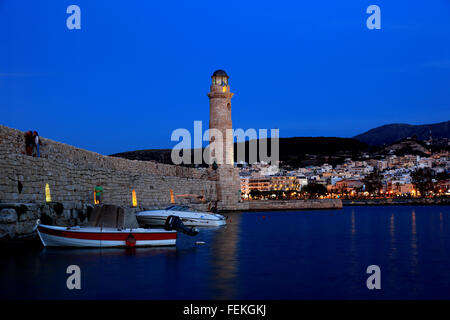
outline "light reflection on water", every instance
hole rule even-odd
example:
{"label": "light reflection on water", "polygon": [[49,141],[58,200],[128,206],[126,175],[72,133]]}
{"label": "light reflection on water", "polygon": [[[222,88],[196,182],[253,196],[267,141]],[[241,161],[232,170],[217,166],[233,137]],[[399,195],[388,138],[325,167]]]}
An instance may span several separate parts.
{"label": "light reflection on water", "polygon": [[225,227],[220,228],[213,236],[213,240],[211,245],[212,261],[211,260],[212,267],[211,269],[212,279],[211,283],[213,287],[214,299],[233,299],[237,294],[236,289],[238,261],[238,246],[240,234],[239,229],[241,216],[239,215],[233,214]]}
{"label": "light reflection on water", "polygon": [[398,257],[397,242],[395,232],[395,214],[391,213],[389,220],[389,246],[388,265],[387,263],[388,269],[392,271],[387,274],[387,279],[389,286],[394,286],[398,280],[396,279],[397,269],[397,261]]}
{"label": "light reflection on water", "polygon": [[[179,235],[177,247],[124,249],[65,249],[51,248],[14,251],[3,251],[0,267],[0,278],[3,288],[0,298],[53,299],[421,299],[450,299],[450,234],[448,222],[450,211],[448,206],[394,207],[346,207],[342,210],[324,211],[231,213],[227,226],[213,229],[202,229],[197,237]],[[78,264],[82,271],[82,291],[69,291],[65,286],[67,277],[66,269],[69,264]],[[366,267],[373,264],[379,265],[382,273],[382,291],[369,291],[366,287]],[[205,241],[206,245],[196,245],[195,241]]]}
{"label": "light reflection on water", "polygon": [[417,236],[416,223],[416,214],[415,209],[412,209],[411,218],[411,251],[412,249],[411,257],[411,273],[415,275],[417,274],[418,260],[419,259],[418,254]]}
{"label": "light reflection on water", "polygon": [[357,242],[356,225],[355,208],[351,208],[351,246],[349,258],[349,274],[352,275],[353,279],[352,284],[349,288],[350,292],[356,289],[357,278],[354,276],[357,274],[358,268],[358,262],[357,264],[358,259],[356,247]]}

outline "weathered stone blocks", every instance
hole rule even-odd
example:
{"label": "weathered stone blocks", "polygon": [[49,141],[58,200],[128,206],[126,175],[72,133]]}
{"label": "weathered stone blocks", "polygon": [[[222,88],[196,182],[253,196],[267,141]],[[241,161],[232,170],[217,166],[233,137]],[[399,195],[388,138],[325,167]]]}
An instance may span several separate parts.
{"label": "weathered stone blocks", "polygon": [[[5,127],[0,125],[0,183],[0,202],[26,202],[45,203],[46,199],[46,185],[48,184],[52,201],[66,202],[93,203],[94,199],[93,190],[97,182],[101,183],[104,189],[103,202],[127,207],[131,205],[131,196],[132,190],[136,191],[139,205],[152,206],[170,203],[170,189],[175,195],[188,193],[205,195],[207,201],[216,201],[215,177],[204,170],[174,166],[149,162],[123,159],[105,156],[46,139],[42,138],[44,144],[41,149],[42,158],[29,157],[24,154],[24,145],[23,132]],[[22,189],[17,189],[20,182]]]}
{"label": "weathered stone blocks", "polygon": [[2,209],[0,212],[0,223],[12,223],[17,221],[17,213],[15,209],[9,208],[5,208],[7,209]]}

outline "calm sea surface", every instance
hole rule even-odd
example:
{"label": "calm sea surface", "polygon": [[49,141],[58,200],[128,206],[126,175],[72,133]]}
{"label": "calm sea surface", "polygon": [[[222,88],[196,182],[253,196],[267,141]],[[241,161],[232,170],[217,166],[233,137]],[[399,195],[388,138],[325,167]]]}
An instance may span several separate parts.
{"label": "calm sea surface", "polygon": [[[203,229],[197,237],[179,235],[176,248],[106,249],[65,249],[49,248],[2,252],[0,267],[1,299],[450,299],[450,206],[382,206],[376,207],[345,207],[342,211],[255,212],[229,214],[228,226],[216,229]],[[68,290],[66,286],[66,267],[73,264],[81,266],[81,290]],[[374,264],[381,267],[381,290],[368,290],[366,286],[366,267]],[[205,245],[195,245],[195,241],[205,241]]]}

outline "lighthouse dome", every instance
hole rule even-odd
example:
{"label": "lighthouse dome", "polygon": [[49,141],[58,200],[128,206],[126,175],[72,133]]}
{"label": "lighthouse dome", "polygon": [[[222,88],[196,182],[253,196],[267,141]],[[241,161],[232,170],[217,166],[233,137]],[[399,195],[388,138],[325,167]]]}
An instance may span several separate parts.
{"label": "lighthouse dome", "polygon": [[222,70],[218,69],[220,70],[216,70],[211,77],[212,81],[212,85],[227,86],[228,86],[228,80],[229,78],[226,72]]}
{"label": "lighthouse dome", "polygon": [[216,70],[213,74],[212,77],[221,77],[223,76],[228,78],[228,77],[227,73],[223,70],[219,69],[220,70]]}

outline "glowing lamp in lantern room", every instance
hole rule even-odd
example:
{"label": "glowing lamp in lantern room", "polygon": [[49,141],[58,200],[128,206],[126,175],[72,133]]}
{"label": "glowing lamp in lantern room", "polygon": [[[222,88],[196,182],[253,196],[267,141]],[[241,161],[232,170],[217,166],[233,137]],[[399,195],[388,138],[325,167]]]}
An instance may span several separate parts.
{"label": "glowing lamp in lantern room", "polygon": [[132,193],[132,205],[133,207],[137,207],[138,203],[137,205],[137,199],[136,192],[133,188]]}
{"label": "glowing lamp in lantern room", "polygon": [[171,204],[174,204],[175,203],[174,198],[174,193],[172,189],[170,189],[170,200]]}
{"label": "glowing lamp in lantern room", "polygon": [[52,201],[51,198],[50,188],[48,182],[45,186],[45,192],[46,198],[46,202],[50,202]]}

